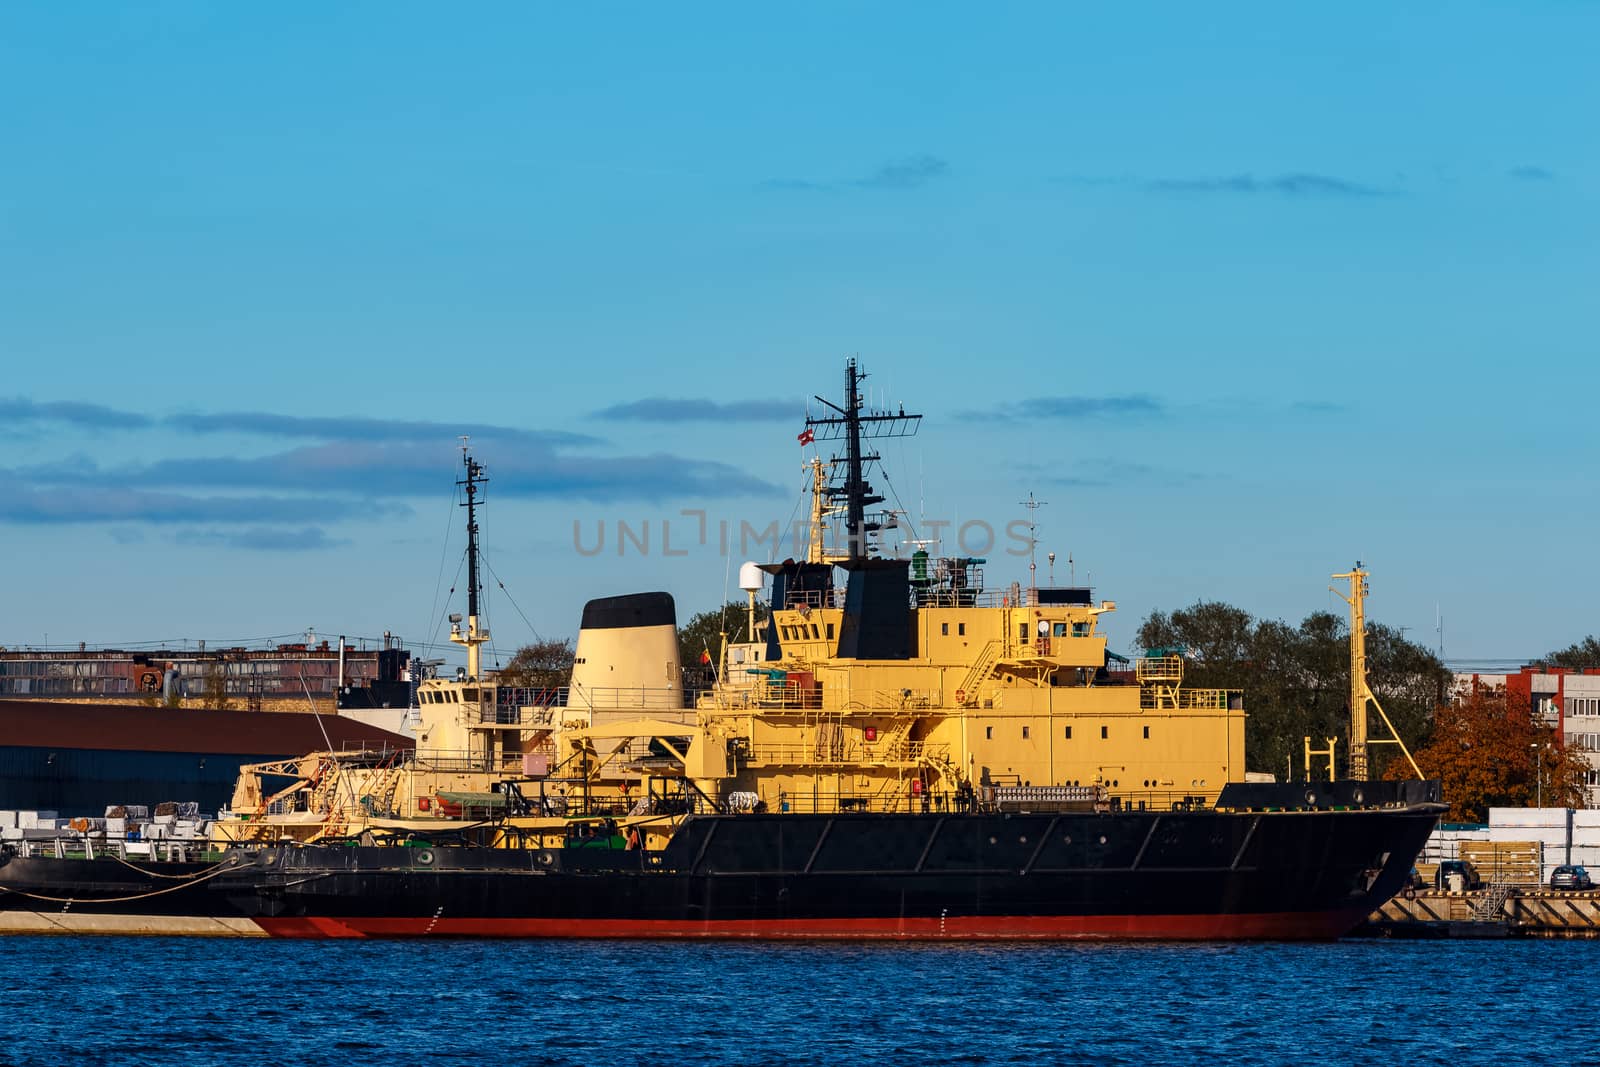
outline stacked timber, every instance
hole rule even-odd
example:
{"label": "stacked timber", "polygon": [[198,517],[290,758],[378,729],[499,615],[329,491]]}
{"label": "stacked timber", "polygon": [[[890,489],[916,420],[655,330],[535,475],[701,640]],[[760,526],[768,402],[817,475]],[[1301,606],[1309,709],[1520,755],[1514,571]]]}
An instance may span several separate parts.
{"label": "stacked timber", "polygon": [[1543,843],[1539,841],[1463,841],[1460,846],[1460,858],[1474,865],[1484,885],[1508,885],[1522,887],[1539,887],[1543,882]]}

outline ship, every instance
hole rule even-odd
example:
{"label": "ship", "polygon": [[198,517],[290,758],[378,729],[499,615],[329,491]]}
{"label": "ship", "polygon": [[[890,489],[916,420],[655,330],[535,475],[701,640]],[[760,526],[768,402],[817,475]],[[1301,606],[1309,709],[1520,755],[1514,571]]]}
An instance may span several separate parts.
{"label": "ship", "polygon": [[[842,399],[806,416],[801,445],[821,444],[811,463],[811,532],[804,556],[741,567],[747,612],[723,636],[709,681],[679,661],[674,599],[661,591],[602,597],[584,605],[570,684],[552,691],[506,687],[482,671],[476,507],[487,472],[463,449],[468,571],[466,617],[452,616],[452,639],[467,651],[464,671],[420,683],[415,747],[318,752],[245,766],[206,849],[149,850],[135,860],[113,839],[24,843],[0,856],[0,930],[171,933],[290,937],[574,937],[946,939],[1333,939],[1350,931],[1398,891],[1444,808],[1437,781],[1334,780],[1331,743],[1326,780],[1306,778],[1282,783],[1246,770],[1244,693],[1185,686],[1182,650],[1151,650],[1131,662],[1111,653],[1100,622],[1116,605],[1086,588],[1014,583],[986,589],[983,558],[885,548],[889,519],[867,509],[883,501],[868,480],[875,439],[916,433],[922,416],[865,405],[860,367],[848,361]],[[1363,728],[1349,739],[1349,766],[1366,771],[1364,629],[1351,630]],[[1366,572],[1353,579],[1357,612]]]}

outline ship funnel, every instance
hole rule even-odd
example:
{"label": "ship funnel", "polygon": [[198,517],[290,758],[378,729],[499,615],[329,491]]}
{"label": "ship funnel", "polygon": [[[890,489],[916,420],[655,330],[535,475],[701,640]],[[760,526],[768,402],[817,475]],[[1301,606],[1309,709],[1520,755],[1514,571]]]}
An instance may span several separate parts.
{"label": "ship funnel", "polygon": [[625,689],[633,691],[626,698],[637,713],[642,699],[650,711],[683,708],[683,682],[680,669],[674,599],[666,592],[649,592],[591,600],[585,605],[575,648],[569,707],[614,707]]}

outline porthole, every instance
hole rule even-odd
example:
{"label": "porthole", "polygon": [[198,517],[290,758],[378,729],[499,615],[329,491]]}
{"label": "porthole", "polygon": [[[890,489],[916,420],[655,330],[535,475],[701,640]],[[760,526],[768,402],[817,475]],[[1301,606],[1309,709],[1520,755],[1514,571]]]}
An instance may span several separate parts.
{"label": "porthole", "polygon": [[997,838],[992,835],[989,839],[989,844],[993,845],[997,844]]}
{"label": "porthole", "polygon": [[1028,843],[1028,839],[1025,834],[1024,835],[1019,836],[1019,843],[1025,845]]}
{"label": "porthole", "polygon": [[1070,846],[1073,842],[1072,836],[1070,834],[1063,837],[1063,844]]}
{"label": "porthole", "polygon": [[1107,844],[1107,838],[1105,835],[1101,835],[1098,839],[1098,843],[1101,845]]}

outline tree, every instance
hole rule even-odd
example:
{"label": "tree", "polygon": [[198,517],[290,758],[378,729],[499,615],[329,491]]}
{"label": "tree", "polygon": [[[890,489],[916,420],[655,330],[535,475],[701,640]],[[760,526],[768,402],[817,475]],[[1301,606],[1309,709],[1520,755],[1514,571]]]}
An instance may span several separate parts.
{"label": "tree", "polygon": [[1600,640],[1590,634],[1581,641],[1561,650],[1550,652],[1541,661],[1551,666],[1576,670],[1591,668],[1600,668]]}
{"label": "tree", "polygon": [[[697,614],[678,629],[680,664],[685,668],[693,668],[703,663],[702,655],[708,656],[712,665],[718,664],[723,644],[723,632],[729,644],[747,642],[752,639],[748,634],[748,606],[732,600],[721,607]],[[766,605],[757,604],[756,622],[758,631],[767,618]]]}
{"label": "tree", "polygon": [[231,710],[233,706],[228,695],[226,666],[222,663],[213,663],[208,666],[203,677],[203,699],[205,707],[212,710]]}
{"label": "tree", "polygon": [[505,665],[496,672],[497,684],[518,687],[554,689],[569,686],[574,662],[574,647],[571,639],[540,639],[518,650]]}
{"label": "tree", "polygon": [[[1554,733],[1537,722],[1529,709],[1517,707],[1501,688],[1475,688],[1436,709],[1432,738],[1413,754],[1426,777],[1442,780],[1444,799],[1451,804],[1450,820],[1485,823],[1490,807],[1528,807],[1541,800],[1547,806],[1563,807],[1583,805],[1585,776],[1590,767],[1586,755],[1579,749],[1554,745]],[[1390,764],[1386,778],[1408,778],[1410,769]]]}
{"label": "tree", "polygon": [[[1329,611],[1310,614],[1297,628],[1278,620],[1257,621],[1241,609],[1219,602],[1204,602],[1171,613],[1153,612],[1139,629],[1138,640],[1145,648],[1183,647],[1186,655],[1185,685],[1194,688],[1238,689],[1244,691],[1246,751],[1251,768],[1279,774],[1303,762],[1304,737],[1311,736],[1314,747],[1323,747],[1326,737],[1339,737],[1348,753],[1349,648],[1347,623]],[[1382,624],[1368,624],[1368,682],[1407,745],[1425,738],[1432,709],[1442,700],[1451,676],[1434,655]],[[1400,755],[1394,745],[1369,747],[1369,759],[1378,773]],[[1382,738],[1386,733],[1374,709],[1368,736]]]}

